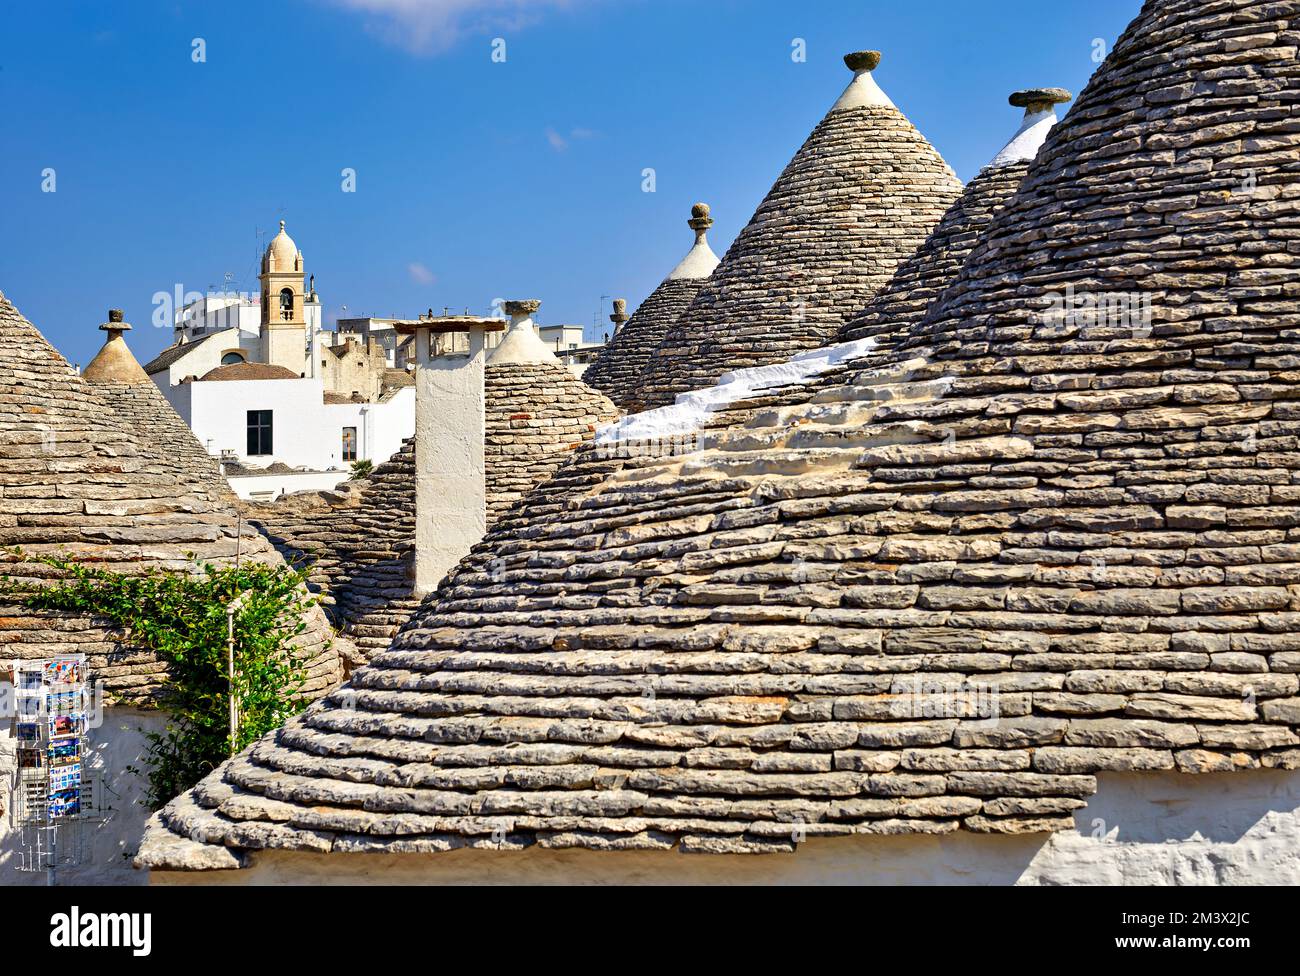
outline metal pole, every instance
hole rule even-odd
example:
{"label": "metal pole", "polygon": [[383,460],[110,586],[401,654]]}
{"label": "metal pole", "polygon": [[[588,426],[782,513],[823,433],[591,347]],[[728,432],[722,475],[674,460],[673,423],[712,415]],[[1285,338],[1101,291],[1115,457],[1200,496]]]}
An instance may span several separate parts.
{"label": "metal pole", "polygon": [[237,751],[237,742],[239,722],[239,712],[236,691],[236,678],[234,645],[234,621],[236,613],[243,608],[245,594],[238,594],[227,607],[228,631],[228,687],[229,707],[230,753],[232,757]]}
{"label": "metal pole", "polygon": [[228,682],[229,716],[230,754],[234,755],[236,750],[237,724],[235,685],[234,648],[234,623],[235,605],[233,601],[227,608],[228,625]]}
{"label": "metal pole", "polygon": [[[41,735],[40,740],[45,757],[43,761],[45,778],[44,803],[44,830],[48,847],[49,862],[47,869],[47,887],[57,886],[57,826],[54,822],[51,810],[50,756],[51,740],[48,686],[43,683],[41,691],[42,696],[39,717],[41,724]],[[84,737],[82,750],[84,759]]]}

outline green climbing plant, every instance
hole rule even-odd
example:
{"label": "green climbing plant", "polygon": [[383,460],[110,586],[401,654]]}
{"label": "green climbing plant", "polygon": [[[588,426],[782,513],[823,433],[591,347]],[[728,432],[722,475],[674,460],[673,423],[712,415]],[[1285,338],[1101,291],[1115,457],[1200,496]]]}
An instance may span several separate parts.
{"label": "green climbing plant", "polygon": [[304,575],[287,566],[245,562],[237,566],[196,563],[193,573],[154,570],[138,575],[122,574],[56,557],[38,559],[59,572],[56,579],[35,584],[0,576],[0,595],[32,609],[103,616],[123,629],[130,645],[153,651],[170,666],[161,704],[170,717],[164,731],[148,733],[146,801],[153,810],[196,784],[230,754],[230,683],[228,679],[228,608],[237,597],[242,605],[234,617],[235,669],[234,693],[239,718],[233,745],[239,750],[304,708],[305,662],[291,641],[305,630],[304,611],[314,603],[303,586]]}

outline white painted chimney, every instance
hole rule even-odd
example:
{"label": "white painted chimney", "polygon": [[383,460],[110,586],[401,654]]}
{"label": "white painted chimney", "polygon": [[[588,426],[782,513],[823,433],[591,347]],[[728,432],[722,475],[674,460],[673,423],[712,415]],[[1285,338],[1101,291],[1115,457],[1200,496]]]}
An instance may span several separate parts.
{"label": "white painted chimney", "polygon": [[[415,575],[414,590],[419,597],[433,591],[443,578],[486,533],[486,495],[484,449],[485,415],[485,333],[505,328],[499,319],[464,316],[430,316],[394,324],[396,331],[415,335],[416,426],[415,435],[416,491]],[[468,334],[468,352],[434,356],[435,336],[459,332]]]}

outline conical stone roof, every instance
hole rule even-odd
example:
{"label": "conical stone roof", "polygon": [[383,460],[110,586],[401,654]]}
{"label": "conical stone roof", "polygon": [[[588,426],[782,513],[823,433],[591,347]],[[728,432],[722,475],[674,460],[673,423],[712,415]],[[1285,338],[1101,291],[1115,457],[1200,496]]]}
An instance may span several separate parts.
{"label": "conical stone roof", "polygon": [[105,345],[81,374],[82,381],[109,406],[115,419],[129,431],[135,432],[138,452],[150,460],[154,469],[182,477],[191,485],[201,485],[216,500],[233,509],[237,507],[238,500],[216,461],[204,448],[135,359],[123,333],[132,327],[121,321],[121,313],[115,310],[110,315],[110,322],[99,327],[109,332]]}
{"label": "conical stone roof", "polygon": [[[956,276],[986,227],[1016,191],[1052,126],[1058,121],[1054,106],[1070,101],[1071,93],[1059,88],[1021,90],[1011,94],[1009,103],[1026,110],[1020,126],[1009,141],[971,181],[918,251],[900,265],[888,285],[843,324],[834,346],[818,351],[827,362],[819,363],[815,372],[788,369],[792,364],[776,364],[760,368],[747,385],[753,388],[733,398],[724,385],[687,396],[715,401],[697,426],[718,429],[747,424],[758,410],[805,403],[825,390],[833,397],[835,387],[844,385],[854,371],[889,362],[893,346],[921,319]],[[632,418],[638,426],[656,426],[659,410]],[[680,411],[677,403],[663,410]]]}
{"label": "conical stone roof", "polygon": [[583,374],[583,381],[608,396],[618,407],[625,409],[635,403],[641,377],[649,365],[651,357],[672,326],[685,311],[719,261],[707,242],[706,233],[713,222],[708,204],[696,203],[688,223],[696,233],[695,242],[685,257],[638,307],[630,319],[618,329],[607,346]]}
{"label": "conical stone roof", "polygon": [[[301,493],[244,507],[252,521],[267,535],[288,561],[304,565],[334,622],[356,644],[358,664],[386,648],[420,603],[414,595],[415,449],[413,437],[404,442],[401,450],[361,482],[351,482],[334,491]],[[591,440],[598,425],[614,420],[618,411],[608,399],[583,384],[543,346],[537,362],[488,362],[485,372],[485,476],[487,523],[490,528],[533,487],[551,477],[582,443]]]}
{"label": "conical stone roof", "polygon": [[[235,557],[280,563],[280,556],[252,526],[241,523],[229,488],[183,423],[141,371],[116,330],[109,332],[111,370],[88,369],[89,378],[81,378],[4,296],[0,294],[0,343],[6,348],[10,367],[0,375],[0,573],[17,579],[41,580],[55,572],[34,559],[44,555],[64,555],[123,573],[152,568],[192,570],[193,560],[222,561]],[[87,653],[94,679],[103,681],[109,703],[152,704],[166,683],[166,665],[151,654],[133,649],[101,622],[5,605],[0,597],[0,641],[9,657],[47,657],[52,648]],[[319,695],[342,678],[339,643],[319,607],[306,615],[307,631],[298,639],[308,664],[307,694]]]}
{"label": "conical stone roof", "polygon": [[345,633],[357,650],[348,665],[358,666],[379,650],[384,649],[420,602],[413,594],[414,575],[415,499],[414,438],[408,438],[393,457],[375,467],[367,478],[347,482],[334,490],[296,493],[265,503],[242,502],[247,518],[265,534],[289,563],[303,567],[333,623]]}
{"label": "conical stone roof", "polygon": [[1018,91],[1010,95],[1010,104],[1026,108],[1021,127],[991,162],[977,173],[916,253],[902,263],[887,286],[858,313],[847,319],[837,336],[837,341],[849,341],[869,336],[901,332],[903,327],[920,319],[961,268],[981,234],[1019,186],[1050,128],[1058,121],[1054,106],[1070,100],[1070,94],[1061,88]]}
{"label": "conical stone roof", "polygon": [[961,183],[942,158],[876,85],[871,72],[880,59],[876,52],[859,52],[844,59],[855,72],[853,81],[794,156],[700,292],[659,344],[628,408],[629,413],[671,402],[678,393],[710,385],[726,371],[779,361],[832,340],[848,309],[860,309],[889,279],[899,264],[916,250],[961,193]]}
{"label": "conical stone roof", "polygon": [[[468,846],[783,852],[821,834],[1068,831],[1104,771],[1300,769],[1300,648],[1293,637],[1300,583],[1300,475],[1295,277],[1300,216],[1294,107],[1300,99],[1300,3],[1163,0],[1143,7],[937,305],[880,362],[806,401],[716,432],[675,456],[636,457],[630,445],[595,444],[500,522],[393,645],[345,689],[235,759],[163,811],[148,835],[140,862],[179,867],[211,849],[176,849],[179,838],[236,848],[416,852]],[[1068,287],[1149,293],[1150,325],[1054,315]]]}

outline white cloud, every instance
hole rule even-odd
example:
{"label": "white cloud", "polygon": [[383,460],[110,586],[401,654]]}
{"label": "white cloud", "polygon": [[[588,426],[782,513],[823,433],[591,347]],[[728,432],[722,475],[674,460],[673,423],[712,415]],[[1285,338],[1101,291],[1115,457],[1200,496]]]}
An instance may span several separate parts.
{"label": "white cloud", "polygon": [[329,0],[336,5],[368,15],[367,27],[386,40],[418,53],[445,51],[465,36],[492,34],[519,29],[533,23],[552,10],[567,9],[590,0]]}
{"label": "white cloud", "polygon": [[557,152],[562,152],[568,149],[568,141],[552,127],[547,127],[545,131],[545,136],[551,148]]}
{"label": "white cloud", "polygon": [[548,126],[544,131],[544,135],[551,149],[557,152],[564,152],[569,148],[570,140],[576,141],[595,138],[597,134],[594,130],[577,126],[569,131],[567,138],[554,128]]}
{"label": "white cloud", "polygon": [[418,284],[427,285],[432,285],[436,280],[436,275],[425,265],[419,262],[412,262],[407,266],[408,273],[412,281]]}

